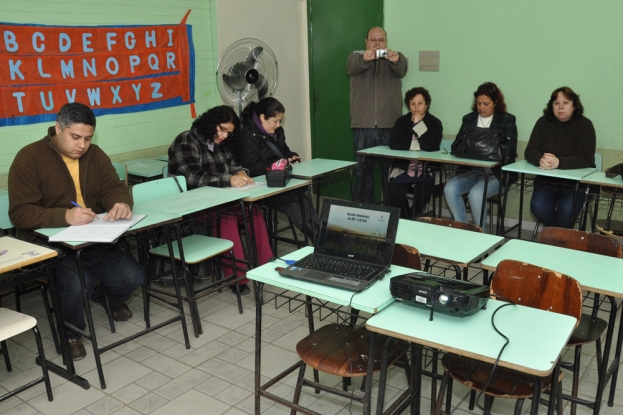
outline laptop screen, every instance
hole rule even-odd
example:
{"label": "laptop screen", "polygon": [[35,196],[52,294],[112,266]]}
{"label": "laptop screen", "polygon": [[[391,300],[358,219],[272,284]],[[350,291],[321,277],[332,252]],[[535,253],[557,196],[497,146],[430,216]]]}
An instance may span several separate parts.
{"label": "laptop screen", "polygon": [[316,248],[316,253],[335,256],[382,265],[390,265],[393,253],[399,217],[399,209],[339,200],[326,199],[323,206],[322,219],[322,224]]}

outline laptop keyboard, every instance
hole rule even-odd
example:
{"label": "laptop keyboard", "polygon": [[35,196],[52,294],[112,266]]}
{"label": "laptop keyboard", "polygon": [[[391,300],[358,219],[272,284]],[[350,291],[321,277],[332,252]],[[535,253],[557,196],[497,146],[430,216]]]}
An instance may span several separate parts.
{"label": "laptop keyboard", "polygon": [[297,262],[294,266],[337,274],[347,277],[363,280],[367,280],[373,277],[378,271],[378,267],[373,267],[365,265],[337,259],[322,257],[312,255]]}

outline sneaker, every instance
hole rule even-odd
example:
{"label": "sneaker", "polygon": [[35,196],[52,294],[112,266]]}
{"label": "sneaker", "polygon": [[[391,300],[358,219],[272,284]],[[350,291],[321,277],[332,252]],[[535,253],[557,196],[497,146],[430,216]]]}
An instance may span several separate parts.
{"label": "sneaker", "polygon": [[71,356],[73,361],[78,361],[83,359],[86,355],[86,351],[82,343],[81,339],[68,339],[68,344]]}
{"label": "sneaker", "polygon": [[129,320],[132,316],[132,312],[126,304],[123,304],[122,307],[117,310],[113,312],[113,317],[114,321],[125,321]]}
{"label": "sneaker", "polygon": [[[247,284],[239,284],[240,295],[247,295],[251,293],[250,289]],[[235,285],[231,285],[229,286],[233,293],[236,294],[236,287]]]}

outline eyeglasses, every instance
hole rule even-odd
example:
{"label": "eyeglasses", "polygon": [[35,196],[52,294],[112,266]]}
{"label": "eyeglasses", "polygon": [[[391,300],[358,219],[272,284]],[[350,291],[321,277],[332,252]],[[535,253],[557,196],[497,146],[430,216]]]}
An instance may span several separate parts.
{"label": "eyeglasses", "polygon": [[230,131],[223,127],[219,125],[217,125],[217,133],[220,134],[224,134],[226,139],[227,138],[230,137],[233,133],[235,131]]}
{"label": "eyeglasses", "polygon": [[386,41],[386,39],[384,38],[371,38],[369,39],[368,40],[368,41],[373,42],[373,43],[379,41],[377,42],[382,43]]}

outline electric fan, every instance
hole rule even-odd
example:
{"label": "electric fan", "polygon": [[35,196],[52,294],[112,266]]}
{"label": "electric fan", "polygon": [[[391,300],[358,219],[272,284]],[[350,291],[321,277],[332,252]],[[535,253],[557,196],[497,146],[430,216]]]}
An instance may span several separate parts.
{"label": "electric fan", "polygon": [[278,68],[275,56],[271,49],[264,43],[254,38],[245,38],[237,41],[227,48],[219,61],[217,69],[217,83],[219,91],[224,102],[238,109],[239,115],[249,102],[258,100],[266,96],[272,96],[277,86],[278,74]]}

